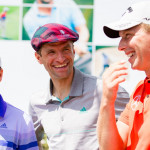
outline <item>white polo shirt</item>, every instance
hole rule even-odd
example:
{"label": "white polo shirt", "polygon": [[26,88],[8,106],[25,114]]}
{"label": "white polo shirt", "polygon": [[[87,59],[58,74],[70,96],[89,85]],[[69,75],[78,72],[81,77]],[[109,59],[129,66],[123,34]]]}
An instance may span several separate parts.
{"label": "white polo shirt", "polygon": [[0,96],[0,150],[15,150],[13,149],[22,150],[38,150],[38,148],[35,133],[33,125],[33,123],[30,117],[22,111],[13,106],[9,104],[4,101],[1,95]]}
{"label": "white polo shirt", "polygon": [[[31,99],[30,109],[30,113],[33,119],[34,124],[39,142],[42,138],[43,128],[48,138],[49,142],[49,149],[55,150],[98,150],[99,148],[96,131],[97,119],[99,114],[99,110],[102,93],[102,81],[95,77],[84,74],[77,69],[75,69],[74,76],[69,96],[62,101],[56,98],[53,98],[52,94],[52,90],[53,86],[51,79],[49,88],[41,90],[33,95]],[[129,96],[127,92],[123,88],[119,87],[116,103],[116,116],[117,118],[124,108],[126,104],[129,100]]]}

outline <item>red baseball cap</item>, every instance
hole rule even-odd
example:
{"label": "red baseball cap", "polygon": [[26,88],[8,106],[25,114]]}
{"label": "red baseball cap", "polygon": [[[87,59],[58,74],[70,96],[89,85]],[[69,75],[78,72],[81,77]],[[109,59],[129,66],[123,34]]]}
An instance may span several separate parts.
{"label": "red baseball cap", "polygon": [[31,40],[31,44],[34,50],[37,51],[39,50],[42,44],[47,43],[51,43],[62,42],[69,41],[70,40],[74,42],[78,40],[79,38],[79,37],[78,33],[77,33],[73,31],[67,27],[61,24],[53,23],[48,23],[50,24],[46,24],[38,28],[34,34]]}

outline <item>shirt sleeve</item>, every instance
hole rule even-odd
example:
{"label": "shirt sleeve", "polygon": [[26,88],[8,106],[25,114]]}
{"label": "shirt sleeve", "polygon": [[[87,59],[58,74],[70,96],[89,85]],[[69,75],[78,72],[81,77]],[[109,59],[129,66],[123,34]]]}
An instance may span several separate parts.
{"label": "shirt sleeve", "polygon": [[30,102],[29,109],[29,114],[31,115],[33,122],[36,135],[37,139],[37,141],[41,141],[42,140],[44,136],[44,132],[43,127],[40,122],[36,113],[33,108],[32,104]]}
{"label": "shirt sleeve", "polygon": [[124,110],[126,106],[129,101],[130,98],[128,93],[123,87],[119,86],[117,96],[115,103],[115,116],[117,121],[119,117],[121,113],[122,111],[123,113],[123,109]]}
{"label": "shirt sleeve", "polygon": [[119,118],[119,122],[120,121],[128,125],[129,125],[129,117],[132,115],[130,113],[131,109],[131,105],[133,97],[133,96],[136,92],[137,88],[144,82],[143,80],[139,82],[135,88],[134,91],[130,97],[130,100],[128,104],[127,104],[125,109],[121,114]]}
{"label": "shirt sleeve", "polygon": [[28,149],[37,150],[39,149],[38,146],[36,137],[33,124],[32,119],[28,115],[24,113],[23,116],[23,120],[19,121],[22,122],[19,124],[21,124],[20,128],[19,137],[18,146],[18,150]]}

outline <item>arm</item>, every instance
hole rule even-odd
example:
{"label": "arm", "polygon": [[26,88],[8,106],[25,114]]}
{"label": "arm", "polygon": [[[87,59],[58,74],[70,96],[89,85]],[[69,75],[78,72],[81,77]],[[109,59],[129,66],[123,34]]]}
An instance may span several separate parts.
{"label": "arm", "polygon": [[115,109],[114,105],[117,95],[117,94],[119,83],[126,81],[124,80],[126,79],[121,76],[126,75],[127,75],[127,67],[125,66],[125,62],[120,62],[113,65],[108,69],[106,71],[103,75],[103,94],[102,96],[100,109],[97,128],[98,134],[98,139],[100,144],[100,148],[103,150],[120,150],[125,149],[126,145],[127,138],[128,132],[128,126],[125,124],[119,121],[118,122],[116,126]]}
{"label": "arm", "polygon": [[34,129],[33,123],[31,119],[28,115],[24,113],[22,118],[24,118],[20,121],[19,119],[18,124],[18,125],[21,124],[20,129],[16,135],[18,135],[19,132],[19,138],[18,145],[17,149],[19,150],[26,149],[26,150],[28,149],[32,149],[36,150],[40,149],[38,147],[38,145]]}
{"label": "arm", "polygon": [[36,136],[38,143],[39,150],[43,150],[42,146],[41,141],[43,138],[44,134],[44,130],[42,125],[41,124],[39,118],[38,120],[38,116],[37,116],[35,111],[34,110],[32,102],[30,100],[29,111],[30,116],[31,115],[33,123],[34,123],[34,127],[36,135]]}
{"label": "arm", "polygon": [[41,141],[38,141],[39,150],[43,150],[42,144]]}

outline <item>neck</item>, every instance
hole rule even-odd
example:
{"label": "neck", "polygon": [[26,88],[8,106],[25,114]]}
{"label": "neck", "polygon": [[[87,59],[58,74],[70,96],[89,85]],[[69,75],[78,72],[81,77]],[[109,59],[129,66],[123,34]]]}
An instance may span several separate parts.
{"label": "neck", "polygon": [[146,76],[150,79],[150,70],[146,71],[145,72]]}
{"label": "neck", "polygon": [[71,75],[70,76],[70,77],[65,79],[53,80],[52,78],[53,84],[53,94],[54,96],[60,98],[58,99],[62,100],[69,95],[71,88],[73,78],[73,74]]}
{"label": "neck", "polygon": [[[52,9],[53,5],[52,7],[53,2],[50,3],[45,5],[49,6],[47,7],[38,7],[39,12],[44,14],[49,15],[51,14]],[[38,4],[44,4],[40,2],[42,1],[38,1]]]}

